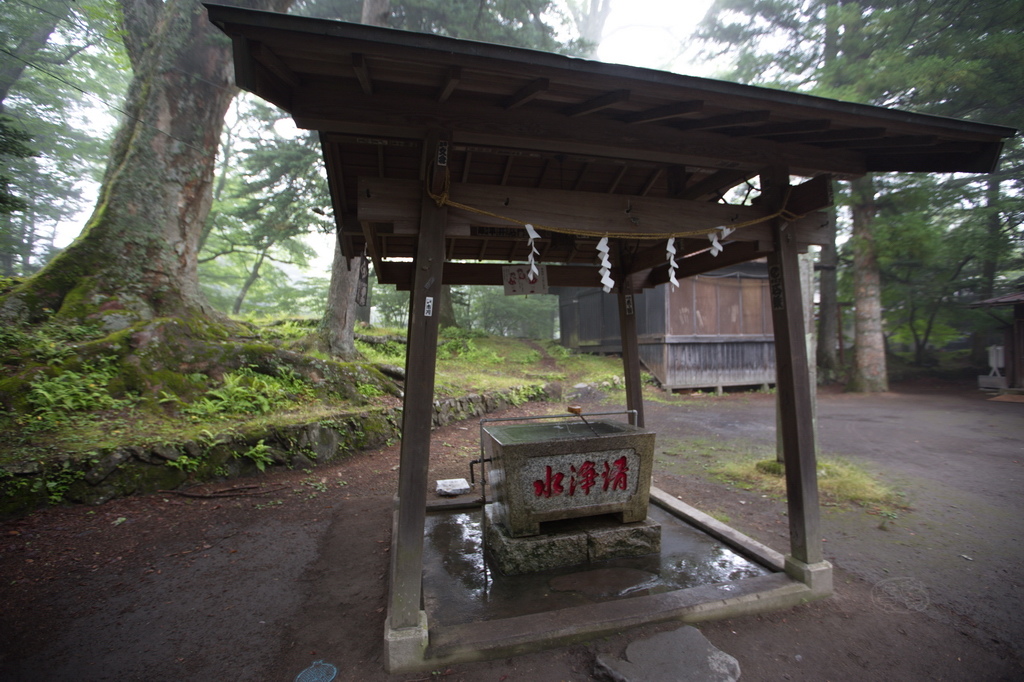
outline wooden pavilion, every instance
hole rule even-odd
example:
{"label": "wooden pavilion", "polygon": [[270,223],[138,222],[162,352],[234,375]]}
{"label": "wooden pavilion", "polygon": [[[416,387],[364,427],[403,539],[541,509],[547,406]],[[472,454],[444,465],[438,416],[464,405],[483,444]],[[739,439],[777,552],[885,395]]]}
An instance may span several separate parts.
{"label": "wooden pavilion", "polygon": [[[233,40],[237,85],[291,112],[298,127],[320,131],[341,245],[347,257],[369,256],[380,280],[411,291],[406,392],[386,638],[389,669],[412,668],[458,658],[507,655],[537,643],[551,645],[655,620],[704,618],[785,605],[831,592],[830,566],[822,559],[810,388],[798,278],[797,253],[820,240],[833,177],[850,178],[874,171],[991,172],[1012,129],[947,119],[533,51],[374,27],[209,5],[209,18]],[[616,602],[588,612],[561,613],[494,626],[479,622],[454,634],[429,626],[422,608],[422,559],[438,317],[433,313],[443,284],[502,284],[502,264],[526,264],[534,246],[550,286],[596,287],[611,284],[618,300],[628,407],[643,416],[633,294],[647,287],[757,258],[768,259],[792,546],[778,573],[751,584],[662,597],[660,601]],[[752,181],[758,185],[754,202],[728,203],[729,189]],[[607,243],[606,272],[597,249]],[[477,638],[460,649],[457,638]],[[538,230],[530,243],[526,223]],[[669,237],[677,252],[667,259]]]}

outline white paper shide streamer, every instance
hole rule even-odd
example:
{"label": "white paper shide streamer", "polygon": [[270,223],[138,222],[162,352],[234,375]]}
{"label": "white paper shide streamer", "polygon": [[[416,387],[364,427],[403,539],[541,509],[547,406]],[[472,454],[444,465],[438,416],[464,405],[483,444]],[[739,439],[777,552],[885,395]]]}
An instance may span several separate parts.
{"label": "white paper shide streamer", "polygon": [[679,283],[676,276],[677,264],[675,258],[677,251],[675,245],[675,238],[669,238],[666,247],[666,256],[668,263],[668,271],[669,281],[674,289],[679,287]]}
{"label": "white paper shide streamer", "polygon": [[526,224],[525,227],[527,231],[529,238],[528,244],[530,252],[528,256],[529,267],[529,278],[530,282],[536,282],[538,276],[539,270],[536,264],[535,259],[539,252],[535,244],[535,240],[539,239],[540,236],[531,224]]}
{"label": "white paper shide streamer", "polygon": [[708,234],[708,238],[712,244],[710,251],[712,256],[716,256],[723,251],[723,247],[720,240],[728,237],[735,229],[723,226],[718,228],[714,231]]}
{"label": "white paper shide streamer", "polygon": [[605,293],[610,293],[615,284],[614,280],[610,277],[611,265],[608,255],[609,253],[608,238],[604,237],[598,242],[597,249],[600,254],[601,266],[599,270],[601,277],[601,283]]}

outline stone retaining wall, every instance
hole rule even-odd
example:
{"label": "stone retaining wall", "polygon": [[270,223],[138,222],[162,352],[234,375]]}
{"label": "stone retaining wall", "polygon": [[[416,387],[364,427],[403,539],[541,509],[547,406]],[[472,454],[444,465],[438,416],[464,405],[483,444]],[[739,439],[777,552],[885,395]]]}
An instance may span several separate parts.
{"label": "stone retaining wall", "polygon": [[[357,451],[377,448],[400,440],[402,408],[353,413],[340,413],[313,423],[273,427],[263,434],[242,436],[223,434],[206,441],[191,441],[142,446],[124,446],[102,452],[90,459],[74,459],[68,455],[18,462],[0,468],[0,517],[19,515],[46,505],[67,501],[98,505],[113,498],[178,488],[187,484],[226,479],[257,473],[261,462],[266,470],[276,466],[294,469],[305,469],[332,462]],[[513,389],[508,391],[470,395],[434,402],[433,425],[438,427],[512,407],[523,389]],[[542,388],[546,399],[558,399],[559,391],[555,384]]]}

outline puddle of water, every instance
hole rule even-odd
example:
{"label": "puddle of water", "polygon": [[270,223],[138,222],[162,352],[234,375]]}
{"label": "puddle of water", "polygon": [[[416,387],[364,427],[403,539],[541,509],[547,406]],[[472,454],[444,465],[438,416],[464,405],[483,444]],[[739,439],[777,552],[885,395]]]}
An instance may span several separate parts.
{"label": "puddle of water", "polygon": [[709,584],[727,582],[768,574],[768,570],[736,553],[718,541],[686,524],[652,504],[648,515],[662,526],[662,550],[660,554],[562,568],[528,575],[502,576],[485,564],[482,551],[481,511],[427,514],[424,553],[424,597],[431,620],[444,625],[496,619]]}

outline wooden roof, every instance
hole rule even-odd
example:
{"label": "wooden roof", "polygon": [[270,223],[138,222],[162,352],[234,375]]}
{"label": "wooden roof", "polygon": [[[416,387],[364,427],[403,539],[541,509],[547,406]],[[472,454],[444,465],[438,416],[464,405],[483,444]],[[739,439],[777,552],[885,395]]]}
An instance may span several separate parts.
{"label": "wooden roof", "polygon": [[[769,207],[723,203],[725,194],[773,166],[785,166],[793,175],[816,179],[794,190],[787,205],[802,243],[815,243],[826,218],[815,212],[830,203],[830,177],[850,178],[874,171],[991,172],[1012,129],[830,100],[805,95],[520,49],[349,23],[208,5],[211,20],[234,40],[237,84],[290,112],[298,126],[320,131],[335,210],[346,255],[370,254],[383,281],[406,282],[411,267],[394,261],[414,255],[425,164],[424,139],[435,130],[449,141],[446,162],[451,200],[477,209],[448,211],[447,260],[523,262],[527,255],[526,231],[512,220],[565,229],[572,234],[541,230],[540,261],[569,267],[550,270],[553,284],[596,285],[594,245],[603,233],[663,235],[749,222],[770,213]],[[707,257],[708,239],[680,240],[681,276],[757,257],[768,251],[766,226],[741,229],[718,259]],[[643,287],[666,279],[664,241],[635,247],[629,270]],[[446,266],[446,283],[495,282],[492,267]]]}

